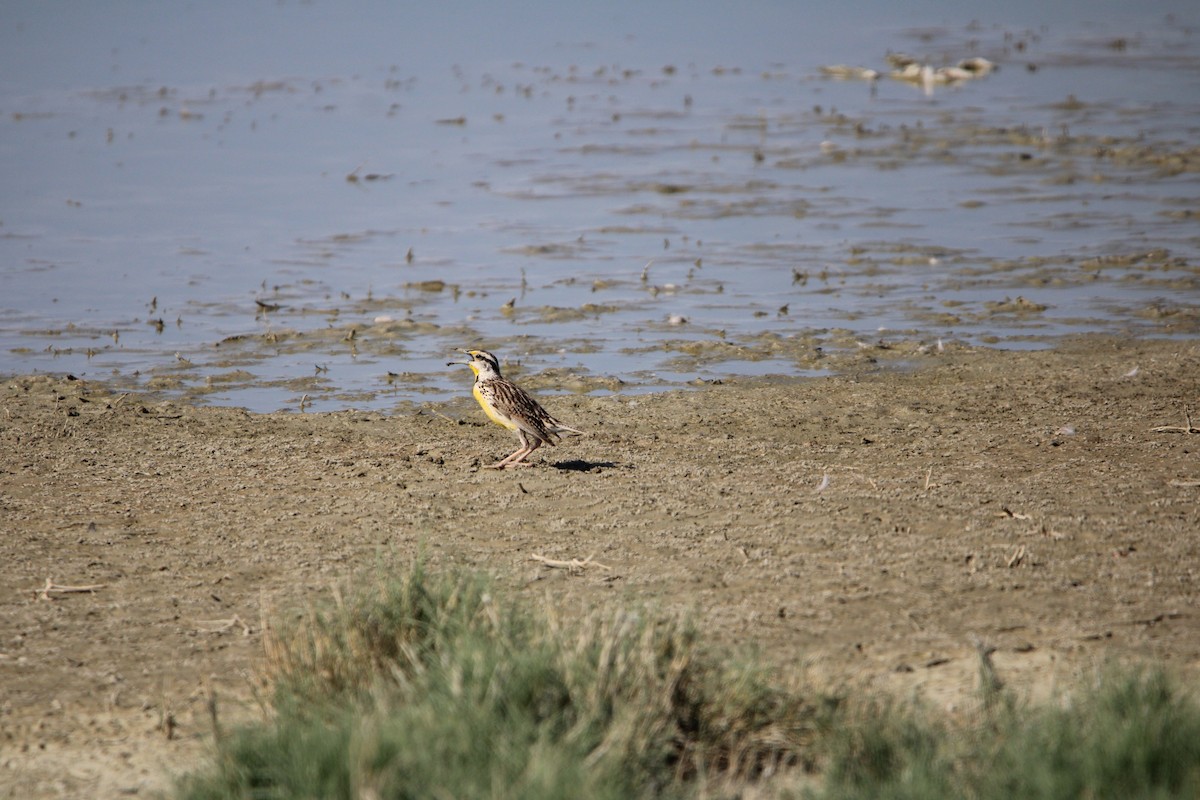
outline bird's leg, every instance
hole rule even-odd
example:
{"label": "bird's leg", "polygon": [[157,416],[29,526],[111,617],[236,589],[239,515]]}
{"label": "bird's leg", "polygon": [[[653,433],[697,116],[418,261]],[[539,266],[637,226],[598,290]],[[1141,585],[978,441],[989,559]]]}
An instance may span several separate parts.
{"label": "bird's leg", "polygon": [[527,440],[526,446],[523,448],[523,452],[519,451],[512,460],[505,464],[506,467],[511,466],[532,466],[523,460],[533,453],[532,452],[539,448],[542,442],[538,439],[532,439],[532,441]]}
{"label": "bird's leg", "polygon": [[496,463],[488,466],[489,469],[502,469],[513,464],[513,462],[528,454],[526,445],[518,449],[518,450]]}
{"label": "bird's leg", "polygon": [[525,450],[523,446],[521,449],[510,455],[503,458],[499,461],[493,464],[488,464],[486,469],[503,469],[506,467],[511,467],[512,463],[516,457],[521,455]]}
{"label": "bird's leg", "polygon": [[518,430],[518,435],[522,446],[517,450],[497,463],[487,466],[491,469],[502,469],[520,461],[537,447],[535,445],[531,446],[529,438],[524,431]]}

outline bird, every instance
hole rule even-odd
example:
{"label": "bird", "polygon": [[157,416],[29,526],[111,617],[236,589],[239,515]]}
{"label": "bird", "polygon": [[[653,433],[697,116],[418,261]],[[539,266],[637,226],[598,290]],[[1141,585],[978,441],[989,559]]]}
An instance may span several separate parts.
{"label": "bird", "polygon": [[521,448],[487,468],[494,469],[531,465],[524,460],[544,443],[554,447],[564,432],[579,434],[583,432],[562,423],[549,414],[533,397],[514,383],[502,377],[498,359],[489,351],[461,348],[457,351],[468,355],[467,361],[447,361],[447,366],[465,364],[471,368],[475,376],[473,395],[490,420],[516,433],[521,443]]}
{"label": "bird", "polygon": [[833,78],[844,79],[855,79],[873,81],[880,77],[880,73],[876,70],[859,66],[854,66],[838,64],[836,65],[822,66],[819,68],[822,74]]}

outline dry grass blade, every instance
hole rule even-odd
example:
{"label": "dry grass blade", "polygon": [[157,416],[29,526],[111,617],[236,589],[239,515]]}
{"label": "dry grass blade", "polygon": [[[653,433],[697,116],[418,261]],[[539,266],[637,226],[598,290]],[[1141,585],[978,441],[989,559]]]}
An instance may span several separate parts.
{"label": "dry grass blade", "polygon": [[611,567],[594,561],[594,554],[581,561],[576,558],[565,560],[552,559],[534,553],[530,558],[549,568],[565,569],[571,574],[579,574],[589,567],[594,567],[606,571],[611,571]]}
{"label": "dry grass blade", "polygon": [[94,593],[99,590],[106,588],[106,584],[99,584],[72,586],[55,584],[52,579],[47,578],[45,585],[39,589],[35,590],[35,595],[42,600],[51,600],[53,595],[73,594],[82,593]]}
{"label": "dry grass blade", "polygon": [[233,617],[221,620],[201,621],[197,621],[198,628],[201,632],[210,633],[222,633],[236,627],[240,627],[243,636],[250,636],[252,632],[252,628],[237,615]]}
{"label": "dry grass blade", "polygon": [[1158,426],[1151,428],[1151,432],[1175,432],[1182,433],[1186,435],[1200,433],[1200,429],[1193,424],[1191,410],[1189,407],[1184,409],[1186,426],[1174,426],[1170,425]]}

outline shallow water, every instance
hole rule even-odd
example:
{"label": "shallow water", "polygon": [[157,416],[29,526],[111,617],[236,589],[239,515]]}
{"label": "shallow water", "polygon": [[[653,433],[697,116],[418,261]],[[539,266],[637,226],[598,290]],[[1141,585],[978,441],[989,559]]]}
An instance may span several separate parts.
{"label": "shallow water", "polygon": [[[1076,332],[1194,336],[1200,326],[1200,29],[1200,16],[1184,3],[1139,4],[1137,18],[1114,3],[1007,4],[1002,20],[985,4],[856,7],[764,2],[733,13],[718,4],[608,6],[564,16],[542,2],[492,10],[461,5],[407,11],[373,4],[207,4],[171,11],[132,5],[34,5],[0,10],[0,372],[64,372],[251,408],[375,408],[462,392],[470,373],[444,365],[456,346],[492,348],[539,391],[629,392],[759,374],[820,374],[864,359],[909,359],[963,342],[1030,348]],[[885,71],[884,55],[899,50],[937,67],[980,54],[1000,65],[996,73],[950,86],[827,78],[819,67],[846,63]]]}

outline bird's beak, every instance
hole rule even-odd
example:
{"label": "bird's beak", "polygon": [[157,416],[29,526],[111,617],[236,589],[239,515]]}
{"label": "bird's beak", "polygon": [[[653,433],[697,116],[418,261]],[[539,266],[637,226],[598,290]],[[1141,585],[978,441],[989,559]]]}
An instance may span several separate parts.
{"label": "bird's beak", "polygon": [[470,363],[472,359],[470,355],[469,351],[461,348],[456,348],[456,351],[464,353],[468,355],[468,358],[464,360],[447,362],[446,366],[461,365],[465,365]]}

